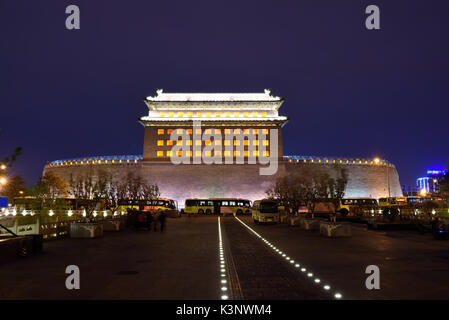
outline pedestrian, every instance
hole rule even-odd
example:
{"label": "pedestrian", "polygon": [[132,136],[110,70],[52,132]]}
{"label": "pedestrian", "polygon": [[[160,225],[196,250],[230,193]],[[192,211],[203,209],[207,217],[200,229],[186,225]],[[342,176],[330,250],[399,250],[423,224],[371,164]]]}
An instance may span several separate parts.
{"label": "pedestrian", "polygon": [[166,215],[164,211],[162,211],[159,216],[160,228],[161,232],[164,232],[165,230]]}

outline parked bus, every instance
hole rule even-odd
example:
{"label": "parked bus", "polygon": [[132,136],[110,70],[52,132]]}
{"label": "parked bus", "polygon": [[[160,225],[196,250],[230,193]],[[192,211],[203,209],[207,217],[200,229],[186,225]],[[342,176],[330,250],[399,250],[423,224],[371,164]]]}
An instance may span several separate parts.
{"label": "parked bus", "polygon": [[355,216],[362,215],[365,213],[369,213],[369,211],[376,209],[378,205],[377,199],[367,198],[345,198],[340,200],[338,211],[343,217],[348,216]]}
{"label": "parked bus", "polygon": [[148,211],[159,211],[176,210],[177,206],[176,201],[170,199],[160,198],[154,198],[156,199],[133,200],[120,200],[118,203],[118,207],[117,211],[139,210]]}
{"label": "parked bus", "polygon": [[48,199],[44,199],[31,196],[24,197],[18,197],[14,198],[14,202],[15,206],[21,210],[23,209],[28,210],[39,210],[46,209],[50,208],[58,210],[81,210],[90,206],[95,206],[96,210],[100,210],[104,209],[105,205],[105,200],[96,201],[88,199],[72,198],[57,198],[53,200]]}
{"label": "parked bus", "polygon": [[279,222],[279,207],[277,201],[266,199],[254,201],[252,209],[252,217],[255,224],[264,223],[275,223]]}
{"label": "parked bus", "polygon": [[209,199],[198,199],[186,199],[185,202],[184,213],[191,214],[206,214],[208,215],[213,214],[228,213],[238,215],[247,214],[251,214],[251,204],[250,200],[244,199],[231,198]]}

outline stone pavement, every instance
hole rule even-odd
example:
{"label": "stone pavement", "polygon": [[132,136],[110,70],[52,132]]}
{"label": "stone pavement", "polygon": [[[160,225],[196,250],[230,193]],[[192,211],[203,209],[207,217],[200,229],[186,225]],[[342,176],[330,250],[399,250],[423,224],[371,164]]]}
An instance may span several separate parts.
{"label": "stone pavement", "polygon": [[[102,239],[67,239],[44,242],[44,254],[0,265],[0,299],[219,299],[217,259],[217,217],[199,218],[190,218],[184,217],[180,219],[167,219],[167,231],[164,234],[142,230],[138,231],[130,230],[114,233],[106,233]],[[65,267],[71,264],[78,265],[81,273],[81,290],[66,290],[65,285]]]}
{"label": "stone pavement", "polygon": [[[106,233],[102,239],[67,239],[44,242],[44,254],[0,264],[0,299],[216,299],[220,298],[217,217],[184,217],[177,219],[168,219],[166,233],[130,230],[114,233]],[[241,217],[248,225],[291,257],[341,293],[345,299],[449,299],[449,241],[435,241],[429,234],[423,235],[407,231],[391,231],[387,232],[368,230],[363,225],[353,225],[353,237],[332,239],[322,237],[316,232],[305,231],[284,224],[272,225],[255,225],[249,217]],[[231,262],[232,280],[238,284],[240,296],[245,299],[316,299],[327,298],[317,286],[290,266],[278,255],[232,216],[221,218],[224,248]],[[65,286],[65,269],[67,265],[78,265],[81,272],[81,290],[67,290]],[[380,267],[381,290],[367,290],[365,286],[365,268],[369,265],[376,265]]]}

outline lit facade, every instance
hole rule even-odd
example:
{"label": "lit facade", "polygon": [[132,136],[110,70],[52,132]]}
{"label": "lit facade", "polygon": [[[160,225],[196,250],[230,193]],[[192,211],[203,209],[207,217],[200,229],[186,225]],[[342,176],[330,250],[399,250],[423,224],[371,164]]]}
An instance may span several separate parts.
{"label": "lit facade", "polygon": [[[270,129],[277,129],[278,134],[277,141],[278,149],[277,153],[282,159],[282,126],[288,121],[287,117],[279,115],[279,109],[283,102],[283,98],[270,95],[270,91],[266,90],[262,93],[207,94],[199,93],[188,94],[178,93],[164,93],[160,89],[154,97],[148,96],[144,100],[149,110],[148,115],[140,118],[140,122],[145,126],[145,132],[143,154],[143,161],[170,161],[173,145],[180,142],[169,139],[175,129],[180,135],[183,131],[188,134],[187,147],[183,155],[188,157],[199,156],[203,153],[205,147],[212,144],[216,147],[214,151],[205,151],[204,155],[207,157],[218,156],[223,158],[228,157],[269,156]],[[234,137],[237,135],[252,135],[253,139],[247,139],[240,141]],[[212,134],[220,139],[206,138]],[[226,150],[228,146],[235,146],[232,151]],[[237,148],[242,144],[242,148]]]}
{"label": "lit facade", "polygon": [[[176,200],[182,209],[185,198],[245,198],[253,201],[266,197],[266,190],[272,186],[278,177],[293,173],[298,165],[306,166],[313,170],[320,170],[326,172],[331,176],[336,175],[339,167],[345,168],[348,175],[348,182],[345,193],[346,197],[364,197],[377,198],[389,196],[403,196],[395,165],[383,159],[355,157],[330,157],[283,155],[282,127],[287,123],[288,117],[279,114],[279,110],[284,102],[283,98],[271,95],[270,91],[266,90],[262,93],[210,93],[168,93],[158,90],[156,96],[149,96],[144,99],[148,114],[138,119],[144,127],[144,137],[143,154],[137,155],[85,157],[51,161],[45,167],[43,172],[53,171],[68,181],[73,177],[81,176],[106,171],[119,178],[125,177],[127,173],[132,172],[159,186],[161,193],[164,197]],[[171,158],[172,148],[180,142],[171,135],[178,130],[183,131],[183,144],[187,144],[183,156],[190,160],[198,152],[203,154],[200,163],[174,164]],[[271,175],[262,175],[260,171],[272,165],[259,161],[251,163],[248,157],[254,152],[259,152],[258,157],[268,157],[276,162],[276,171]],[[208,157],[229,158],[236,159],[243,157],[244,162],[235,161],[230,164],[226,161],[207,163]],[[233,147],[233,153],[226,155],[227,147]],[[208,151],[211,144],[215,147],[213,153]],[[239,134],[239,140],[234,136]]]}

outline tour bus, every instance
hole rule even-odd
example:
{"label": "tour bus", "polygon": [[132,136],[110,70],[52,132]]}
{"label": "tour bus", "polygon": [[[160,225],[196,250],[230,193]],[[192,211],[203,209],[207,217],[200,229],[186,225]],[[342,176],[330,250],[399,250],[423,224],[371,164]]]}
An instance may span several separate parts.
{"label": "tour bus", "polygon": [[45,208],[51,208],[59,210],[81,210],[86,207],[95,205],[98,210],[102,210],[105,206],[105,201],[96,201],[88,199],[72,198],[57,198],[52,201],[46,198],[46,200],[31,196],[24,197],[18,197],[14,198],[14,203],[16,207],[20,209],[31,210],[41,210]]}
{"label": "tour bus", "polygon": [[134,200],[120,200],[118,203],[118,207],[117,211],[121,211],[125,212],[132,209],[136,210],[151,211],[159,211],[176,210],[177,206],[176,201],[171,199],[159,198],[154,199]]}
{"label": "tour bus", "polygon": [[227,213],[237,215],[247,214],[251,214],[251,204],[250,200],[244,199],[233,198],[207,199],[186,199],[185,202],[184,213],[189,214],[208,214],[206,215],[214,214]]}
{"label": "tour bus", "polygon": [[377,200],[372,198],[341,198],[338,212],[343,216],[353,216],[362,215],[365,213],[369,213],[368,211],[372,210],[377,208],[378,204]]}
{"label": "tour bus", "polygon": [[340,200],[338,206],[337,210],[335,210],[335,206],[330,199],[323,199],[319,201],[315,204],[314,212],[317,214],[333,214],[336,212],[340,213],[342,217],[351,216],[360,216],[371,213],[373,210],[377,209],[378,204],[376,199],[370,198],[357,198],[344,198]]}
{"label": "tour bus", "polygon": [[279,222],[279,208],[277,200],[261,199],[263,200],[258,200],[254,201],[252,209],[252,217],[255,224],[264,223],[275,223]]}

